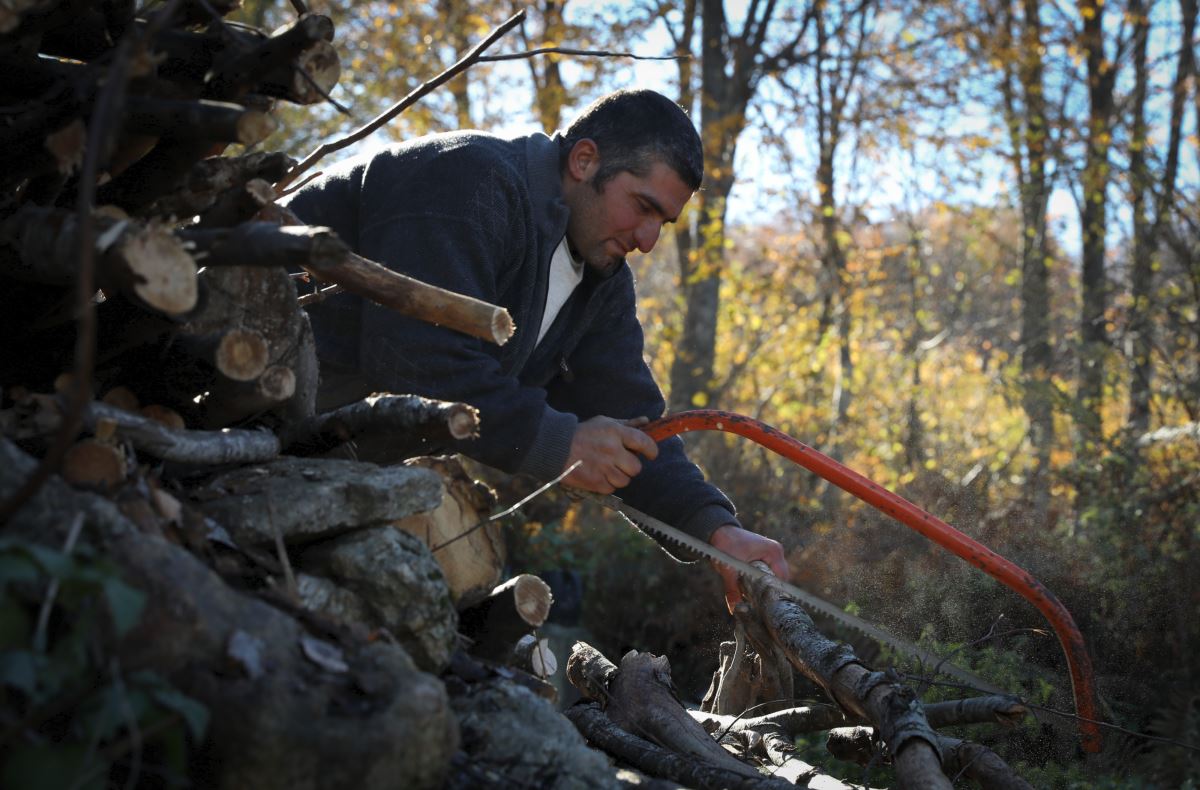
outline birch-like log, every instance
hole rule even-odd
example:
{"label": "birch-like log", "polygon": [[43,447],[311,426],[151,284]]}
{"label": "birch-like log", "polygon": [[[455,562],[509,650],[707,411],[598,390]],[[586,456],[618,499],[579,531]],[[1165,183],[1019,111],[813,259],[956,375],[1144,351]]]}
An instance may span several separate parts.
{"label": "birch-like log", "polygon": [[[779,646],[796,669],[822,687],[839,706],[869,721],[881,734],[894,758],[898,777],[905,786],[951,790],[952,785],[942,770],[937,735],[929,725],[914,692],[909,688],[863,666],[848,645],[833,642],[821,633],[799,603],[782,590],[771,577],[751,578],[743,576],[740,580],[743,591]],[[764,563],[760,568],[770,571]]]}
{"label": "birch-like log", "polygon": [[[436,287],[391,270],[381,264],[349,252],[341,261],[310,268],[310,273],[320,280],[341,285],[346,290],[408,316],[456,330],[501,345],[507,342],[515,330],[511,317],[504,308]],[[263,209],[262,217],[286,225],[304,225],[296,215],[284,206],[273,205]]]}
{"label": "birch-like log", "polygon": [[[196,265],[192,257],[167,226],[155,223],[143,224],[119,218],[119,214],[96,215],[94,220],[97,230],[94,244],[97,255],[99,285],[107,289],[120,290],[152,309],[168,315],[179,315],[193,309],[197,300]],[[75,211],[27,206],[7,220],[0,229],[0,239],[15,251],[16,255],[0,256],[0,263],[8,274],[22,280],[57,285],[73,285],[77,276],[78,233]]]}

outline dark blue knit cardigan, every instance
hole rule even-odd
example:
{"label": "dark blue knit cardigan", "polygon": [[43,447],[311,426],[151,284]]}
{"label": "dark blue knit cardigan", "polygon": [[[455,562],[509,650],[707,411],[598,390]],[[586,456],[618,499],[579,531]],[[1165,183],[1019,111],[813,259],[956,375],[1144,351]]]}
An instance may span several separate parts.
{"label": "dark blue knit cardigan", "polygon": [[[502,347],[403,316],[350,294],[337,295],[310,309],[323,372],[351,369],[363,378],[366,390],[408,393],[472,404],[481,414],[480,437],[448,447],[502,470],[551,479],[563,470],[577,423],[599,414],[620,419],[663,414],[665,402],[643,358],[643,333],[636,315],[634,281],[627,263],[606,279],[589,270],[539,345],[536,341],[545,305],[552,252],[564,236],[569,212],[562,199],[558,139],[539,134],[508,140],[475,131],[424,137],[331,167],[292,198],[289,205],[308,224],[329,226],[359,254],[426,282],[507,308],[516,325],[515,337]],[[660,444],[660,453],[619,495],[635,506],[704,540],[721,524],[737,524],[732,503],[686,458],[681,440],[674,438]]]}

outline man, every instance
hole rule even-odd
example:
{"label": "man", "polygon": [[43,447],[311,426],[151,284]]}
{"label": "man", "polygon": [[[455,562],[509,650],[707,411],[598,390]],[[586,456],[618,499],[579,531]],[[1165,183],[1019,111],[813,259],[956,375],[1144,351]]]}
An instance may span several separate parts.
{"label": "man", "polygon": [[[537,134],[509,140],[474,131],[428,136],[337,165],[295,195],[289,206],[309,224],[330,226],[360,254],[421,280],[506,307],[517,325],[515,336],[502,347],[405,317],[349,294],[335,296],[310,311],[322,364],[322,407],[335,407],[371,391],[399,392],[470,403],[481,411],[480,437],[456,444],[455,450],[503,470],[552,479],[577,460],[582,462],[564,482],[599,494],[616,491],[631,504],[742,559],[766,561],[778,576],[788,576],[781,545],[740,527],[730,501],[688,461],[678,437],[657,445],[637,427],[662,414],[666,404],[643,358],[643,334],[636,315],[634,281],[624,256],[653,249],[663,225],[676,220],[703,177],[703,157],[699,137],[682,109],[651,90],[620,91],[595,101],[561,136]],[[734,573],[720,566],[730,606],[740,598]]]}

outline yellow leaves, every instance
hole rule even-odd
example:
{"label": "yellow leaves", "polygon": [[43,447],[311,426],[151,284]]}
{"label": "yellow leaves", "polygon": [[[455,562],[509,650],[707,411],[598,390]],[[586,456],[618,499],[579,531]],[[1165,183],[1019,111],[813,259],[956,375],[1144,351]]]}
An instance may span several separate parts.
{"label": "yellow leaves", "polygon": [[834,211],[833,207],[829,206],[825,206],[822,210],[822,214],[826,217],[830,217],[834,216]]}
{"label": "yellow leaves", "polygon": [[709,399],[707,393],[703,392],[696,392],[691,399],[691,404],[697,408],[704,408],[708,405]]}
{"label": "yellow leaves", "polygon": [[1096,17],[1097,9],[1086,3],[1082,3],[1080,9],[1080,15],[1086,20],[1090,20]]}

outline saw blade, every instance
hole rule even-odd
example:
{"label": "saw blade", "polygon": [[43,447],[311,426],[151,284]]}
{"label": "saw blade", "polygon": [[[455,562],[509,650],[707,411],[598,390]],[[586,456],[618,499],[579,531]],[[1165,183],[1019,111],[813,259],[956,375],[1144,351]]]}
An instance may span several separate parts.
{"label": "saw blade", "polygon": [[589,494],[588,498],[625,515],[639,526],[746,575],[756,578],[768,578],[785,592],[810,609],[827,615],[869,637],[927,665],[977,689],[989,693],[1006,695],[1010,693],[955,665],[909,641],[896,636],[804,590],[677,529],[635,508],[613,495]]}

